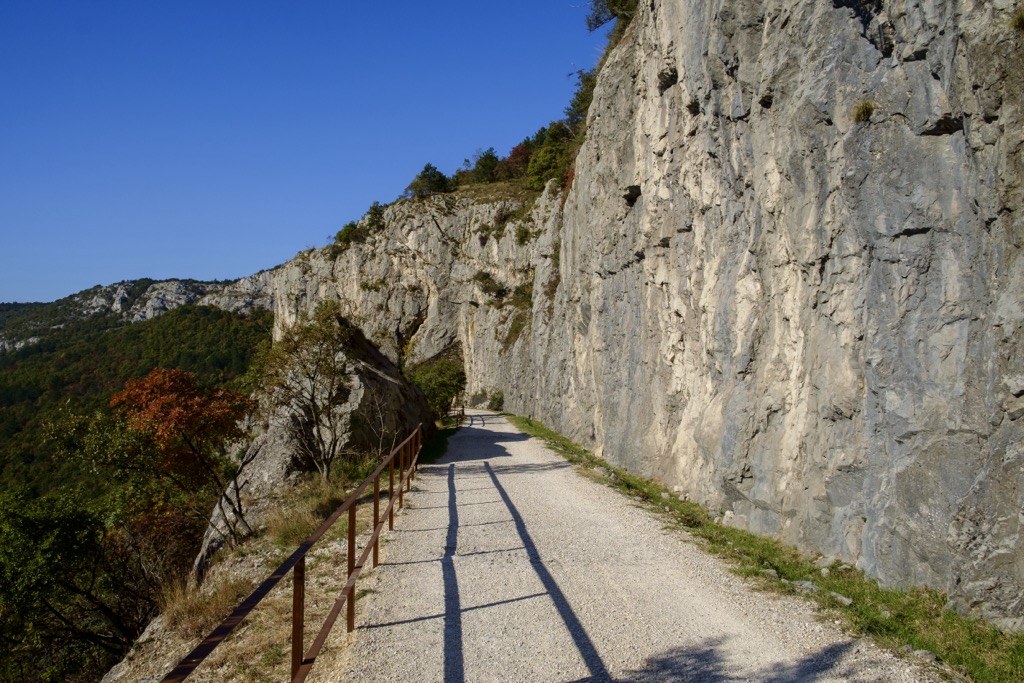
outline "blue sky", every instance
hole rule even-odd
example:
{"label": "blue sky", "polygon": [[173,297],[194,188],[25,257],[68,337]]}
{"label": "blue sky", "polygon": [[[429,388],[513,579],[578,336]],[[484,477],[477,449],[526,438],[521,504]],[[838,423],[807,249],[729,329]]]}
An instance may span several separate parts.
{"label": "blue sky", "polygon": [[604,34],[585,31],[586,0],[395,2],[188,0],[3,0],[0,13],[0,301],[49,301],[95,285],[137,278],[234,279],[284,262],[305,248],[324,245],[343,224],[361,216],[372,201],[393,201],[427,161],[449,174],[476,151],[492,146],[501,154],[551,120],[561,117],[575,85],[573,71],[594,66],[604,45]]}

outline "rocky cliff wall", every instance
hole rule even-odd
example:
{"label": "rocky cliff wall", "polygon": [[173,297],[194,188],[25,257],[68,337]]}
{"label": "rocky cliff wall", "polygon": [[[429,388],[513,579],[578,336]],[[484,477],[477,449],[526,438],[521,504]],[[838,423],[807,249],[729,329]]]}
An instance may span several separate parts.
{"label": "rocky cliff wall", "polygon": [[[458,195],[396,204],[386,211],[386,231],[338,256],[325,249],[305,253],[272,274],[278,326],[288,325],[321,298],[339,299],[373,341],[396,362],[415,362],[461,342],[472,392],[500,387],[508,408],[540,419],[615,463],[662,480],[719,511],[728,522],[857,564],[889,585],[926,584],[948,590],[953,605],[1014,629],[1024,626],[1024,446],[1024,360],[1019,333],[1024,317],[1022,114],[1024,37],[1008,26],[1013,2],[881,0],[655,0],[641,3],[636,17],[602,68],[572,186],[565,197],[553,186],[537,202]],[[525,306],[510,293],[533,289]],[[488,281],[510,292],[498,300]]]}

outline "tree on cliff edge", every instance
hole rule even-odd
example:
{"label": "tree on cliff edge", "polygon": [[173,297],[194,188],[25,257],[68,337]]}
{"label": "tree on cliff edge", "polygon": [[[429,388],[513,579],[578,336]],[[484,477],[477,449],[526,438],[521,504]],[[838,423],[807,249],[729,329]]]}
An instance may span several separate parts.
{"label": "tree on cliff edge", "polygon": [[435,194],[449,192],[453,189],[451,179],[434,166],[428,162],[406,189],[402,196],[409,198],[423,198]]}
{"label": "tree on cliff edge", "polygon": [[289,433],[305,464],[314,467],[325,480],[330,477],[333,466],[341,456],[351,424],[348,402],[351,391],[350,363],[345,352],[352,340],[353,331],[340,314],[337,304],[324,302],[319,305],[310,319],[301,321],[287,330],[281,339],[276,342],[263,362],[262,380],[273,406],[287,411]]}
{"label": "tree on cliff edge", "polygon": [[593,31],[613,20],[620,19],[627,23],[633,17],[637,6],[637,0],[591,0],[590,7],[586,20],[588,30]]}

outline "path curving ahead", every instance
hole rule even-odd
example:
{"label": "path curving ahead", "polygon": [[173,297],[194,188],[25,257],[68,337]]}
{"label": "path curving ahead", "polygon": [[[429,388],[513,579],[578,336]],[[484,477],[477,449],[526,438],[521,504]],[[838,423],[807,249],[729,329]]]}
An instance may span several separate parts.
{"label": "path curving ahead", "polygon": [[675,681],[723,683],[737,681],[940,681],[939,677],[820,622],[810,604],[750,590],[724,563],[706,554],[620,493],[583,477],[538,440],[519,433],[503,416],[471,410],[468,423],[451,440],[444,460],[422,467],[407,507],[382,550],[382,563],[366,584],[373,590],[359,601],[358,628],[335,662],[318,662],[312,678],[321,681],[472,681]]}

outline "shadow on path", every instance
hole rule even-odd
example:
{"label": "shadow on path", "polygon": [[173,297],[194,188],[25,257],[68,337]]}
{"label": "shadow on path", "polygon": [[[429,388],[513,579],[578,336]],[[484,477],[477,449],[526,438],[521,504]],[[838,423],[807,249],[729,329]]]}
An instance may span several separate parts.
{"label": "shadow on path", "polygon": [[464,681],[464,666],[462,624],[462,612],[457,577],[453,560],[457,549],[457,539],[459,519],[455,481],[455,465],[451,463],[448,467],[448,499],[449,521],[445,545],[445,553],[441,560],[443,577],[445,614],[444,621],[444,681]]}
{"label": "shadow on path", "polygon": [[[440,463],[423,467],[440,475],[446,469],[446,489],[422,491],[428,495],[447,495],[446,504],[437,504],[418,509],[448,509],[447,526],[406,530],[410,532],[446,531],[443,557],[384,563],[388,565],[410,565],[440,562],[444,589],[443,612],[389,622],[363,625],[363,629],[376,629],[443,620],[443,662],[445,683],[463,683],[466,679],[463,614],[547,597],[554,606],[589,674],[576,683],[637,683],[651,681],[674,683],[734,683],[753,680],[769,683],[808,682],[840,677],[846,680],[859,680],[856,663],[843,663],[843,656],[854,644],[848,641],[824,647],[794,662],[772,666],[760,671],[739,670],[724,639],[709,639],[694,645],[677,647],[649,657],[640,668],[613,678],[597,648],[557,582],[543,561],[522,515],[512,500],[491,463],[493,459],[501,476],[541,474],[572,466],[562,461],[538,464],[509,461],[511,453],[500,444],[528,440],[529,436],[490,431],[486,425],[505,418],[474,415],[458,445]],[[525,551],[532,569],[541,582],[544,591],[467,607],[462,605],[455,557]],[[458,554],[460,506],[503,504],[512,519],[487,521],[465,526],[513,524],[522,546]],[[499,499],[459,503],[459,492],[494,490]],[[457,480],[472,484],[465,489],[457,489]],[[430,502],[442,503],[436,498]]]}
{"label": "shadow on path", "polygon": [[[707,640],[698,646],[674,648],[649,658],[642,669],[630,672],[625,677],[617,679],[618,683],[664,682],[669,683],[735,683],[754,680],[766,683],[807,683],[820,680],[827,675],[834,680],[837,674],[836,669],[842,657],[852,646],[853,642],[837,643],[811,653],[790,665],[780,665],[753,674],[749,671],[730,673],[733,669],[721,652],[723,639]],[[845,667],[841,674],[844,680],[858,681],[856,667]]]}
{"label": "shadow on path", "polygon": [[609,680],[608,671],[595,646],[556,582],[542,561],[522,517],[498,479],[488,461],[483,465],[513,518],[518,533],[526,550],[532,567],[549,595],[591,674],[592,680]]}

